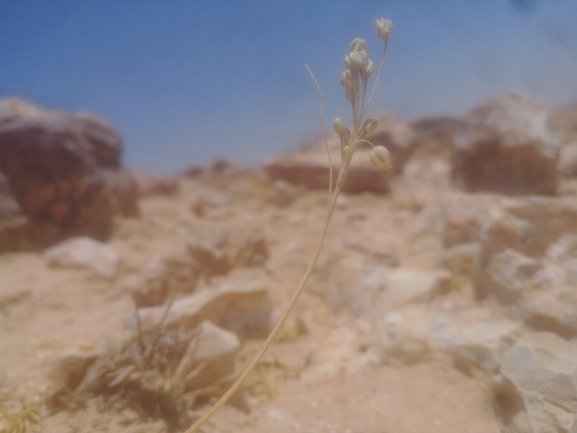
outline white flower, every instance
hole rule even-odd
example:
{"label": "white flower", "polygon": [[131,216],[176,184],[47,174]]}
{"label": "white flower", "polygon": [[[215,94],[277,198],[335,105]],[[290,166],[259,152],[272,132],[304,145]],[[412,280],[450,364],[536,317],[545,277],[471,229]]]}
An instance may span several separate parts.
{"label": "white flower", "polygon": [[392,33],[394,29],[393,23],[390,19],[380,18],[375,21],[376,30],[377,32],[378,38],[386,41]]}

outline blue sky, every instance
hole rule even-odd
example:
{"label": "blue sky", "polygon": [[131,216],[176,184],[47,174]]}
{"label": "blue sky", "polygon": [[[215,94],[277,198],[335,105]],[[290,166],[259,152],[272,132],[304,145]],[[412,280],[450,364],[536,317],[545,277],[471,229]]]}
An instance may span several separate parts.
{"label": "blue sky", "polygon": [[121,132],[126,145],[125,160],[129,165],[160,173],[174,173],[193,164],[207,163],[220,156],[245,165],[258,165],[274,154],[298,147],[319,134],[317,92],[303,64],[311,66],[325,94],[327,125],[337,116],[347,119],[350,111],[338,81],[350,40],[354,37],[366,37],[369,52],[377,61],[383,48],[374,31],[374,18],[389,17],[395,23],[382,80],[372,105],[373,110],[389,110],[406,119],[439,114],[463,115],[485,98],[512,88],[522,90],[553,107],[577,102],[577,0],[350,0],[281,1],[265,0],[222,1],[198,0],[0,0],[0,97],[19,96],[51,108],[74,111],[87,110],[109,118]]}

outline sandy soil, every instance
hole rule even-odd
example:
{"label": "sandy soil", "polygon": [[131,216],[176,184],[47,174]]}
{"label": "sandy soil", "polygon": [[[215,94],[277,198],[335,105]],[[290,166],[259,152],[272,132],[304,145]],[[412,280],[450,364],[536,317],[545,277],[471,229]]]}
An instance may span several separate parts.
{"label": "sandy soil", "polygon": [[[87,270],[48,268],[40,253],[0,254],[0,402],[23,398],[32,401],[44,395],[50,387],[49,373],[54,361],[68,351],[101,351],[108,340],[119,341],[125,333],[124,319],[134,313],[134,305],[122,282],[124,277],[139,270],[154,257],[162,256],[184,247],[189,236],[197,230],[233,227],[259,228],[264,232],[271,254],[263,270],[237,270],[230,275],[202,282],[201,286],[221,280],[233,280],[239,272],[255,272],[267,275],[270,292],[277,310],[283,309],[310,259],[323,222],[326,193],[297,190],[294,202],[284,207],[275,204],[275,187],[252,173],[206,183],[182,178],[179,193],[173,197],[152,197],[141,200],[143,218],[119,220],[110,244],[123,256],[118,278],[112,281],[95,277]],[[382,365],[371,349],[376,343],[374,331],[366,320],[349,314],[332,312],[319,297],[305,292],[293,314],[304,322],[309,332],[275,345],[264,361],[260,386],[255,386],[251,393],[252,412],[248,414],[227,406],[205,426],[204,432],[221,432],[450,433],[491,433],[499,431],[490,390],[485,384],[465,375],[438,359],[406,367]],[[323,254],[344,244],[362,245],[365,241],[392,251],[403,266],[432,270],[441,242],[433,236],[413,236],[420,210],[446,191],[446,167],[439,162],[436,167],[407,167],[407,175],[396,182],[392,193],[382,196],[371,194],[343,196],[335,213]],[[95,399],[76,412],[63,411],[44,419],[44,430],[54,433],[113,431],[134,432],[159,432],[167,430],[161,421],[146,421],[130,410],[116,411],[106,409]],[[211,208],[202,219],[191,212],[191,205],[198,196],[215,190],[226,193],[232,203]],[[259,341],[247,341],[239,358],[239,368],[258,347]],[[454,300],[463,303],[472,302],[465,291]],[[433,179],[418,178],[417,173],[437,173]]]}

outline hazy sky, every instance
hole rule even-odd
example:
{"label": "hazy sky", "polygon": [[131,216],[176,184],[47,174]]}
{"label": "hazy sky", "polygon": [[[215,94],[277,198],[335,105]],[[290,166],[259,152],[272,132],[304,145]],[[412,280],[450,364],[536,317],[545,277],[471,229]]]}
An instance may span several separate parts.
{"label": "hazy sky", "polygon": [[377,62],[382,50],[382,42],[375,37],[374,18],[389,17],[395,24],[382,80],[372,105],[373,110],[390,110],[407,119],[436,114],[464,114],[487,97],[509,89],[521,89],[552,107],[577,102],[577,0],[317,0],[313,1],[235,0],[0,0],[0,97],[19,96],[48,107],[73,111],[87,110],[109,118],[121,132],[126,146],[125,161],[131,165],[157,172],[173,173],[193,164],[207,163],[220,155],[242,164],[258,164],[277,153],[297,147],[318,134],[318,96],[304,64],[311,66],[325,94],[327,126],[336,115],[348,119],[350,109],[338,81],[351,38],[366,37],[369,52]]}

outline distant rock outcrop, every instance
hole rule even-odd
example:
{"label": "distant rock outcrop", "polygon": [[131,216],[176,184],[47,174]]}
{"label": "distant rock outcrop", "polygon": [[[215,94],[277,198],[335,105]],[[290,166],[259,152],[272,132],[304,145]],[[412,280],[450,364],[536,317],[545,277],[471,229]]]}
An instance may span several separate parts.
{"label": "distant rock outcrop", "polygon": [[558,182],[557,160],[560,149],[560,139],[551,127],[549,111],[545,107],[526,96],[516,93],[510,93],[489,100],[475,109],[468,117],[468,125],[463,132],[457,135],[453,155],[452,179],[457,186],[469,192],[492,191],[511,195],[528,194],[555,194]]}
{"label": "distant rock outcrop", "polygon": [[[122,141],[117,131],[107,120],[88,113],[73,114],[47,110],[20,99],[8,99],[0,101],[0,171],[4,176],[11,195],[19,206],[24,217],[17,224],[13,221],[0,227],[1,250],[18,250],[44,247],[69,237],[87,235],[104,241],[111,233],[113,216],[119,213],[125,216],[138,216],[138,193],[135,180],[130,172],[123,168],[121,163]],[[39,237],[31,234],[39,231],[43,234]]]}

